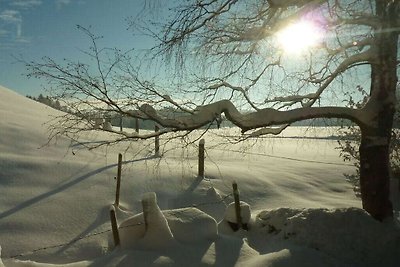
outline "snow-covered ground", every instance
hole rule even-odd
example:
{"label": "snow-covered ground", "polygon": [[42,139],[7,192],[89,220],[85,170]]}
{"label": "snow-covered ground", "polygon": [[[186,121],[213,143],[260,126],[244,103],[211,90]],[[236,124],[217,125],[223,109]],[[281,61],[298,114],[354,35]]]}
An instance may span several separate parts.
{"label": "snow-covered ground", "polygon": [[[233,133],[231,129],[213,130],[204,136],[206,143],[206,178],[197,178],[197,142],[184,148],[178,148],[178,141],[166,143],[162,158],[152,157],[152,142],[138,141],[90,151],[61,137],[47,145],[46,122],[61,113],[0,86],[0,226],[1,266],[248,266],[400,266],[400,229],[397,222],[378,223],[360,209],[360,200],[355,197],[350,184],[344,180],[343,173],[354,172],[353,166],[343,163],[335,149],[336,141],[329,137],[336,135],[334,128],[307,129],[302,127],[289,128],[281,137],[271,137],[229,145],[222,136]],[[115,197],[118,152],[123,154],[121,193],[121,204],[116,210],[122,246],[114,248],[109,213]],[[243,209],[243,218],[249,230],[233,231],[225,218],[235,221],[232,207],[226,212],[226,207],[233,201],[231,185],[235,180],[239,187],[241,200],[247,203]],[[92,143],[107,139],[107,134],[99,133],[81,140]],[[398,190],[393,190],[392,195],[397,217],[400,204]],[[142,205],[146,207],[147,225],[144,220]]]}

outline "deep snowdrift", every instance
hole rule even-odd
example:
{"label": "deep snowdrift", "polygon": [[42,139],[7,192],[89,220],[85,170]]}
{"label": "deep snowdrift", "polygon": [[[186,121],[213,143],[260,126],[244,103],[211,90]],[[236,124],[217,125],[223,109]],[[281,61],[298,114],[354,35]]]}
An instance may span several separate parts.
{"label": "deep snowdrift", "polygon": [[[196,164],[197,152],[195,147],[171,150],[178,143],[169,143],[164,149],[168,152],[160,159],[154,158],[144,142],[135,142],[90,151],[64,138],[59,138],[47,145],[46,122],[61,113],[0,86],[0,240],[2,264],[8,266],[235,266],[400,266],[400,230],[396,222],[377,223],[360,209],[360,201],[354,195],[350,186],[341,175],[354,169],[339,160],[335,140],[312,137],[334,135],[333,129],[320,129],[314,132],[305,132],[301,127],[289,129],[285,137],[294,137],[307,134],[309,139],[283,138],[265,138],[254,144],[250,142],[222,147],[213,146],[224,139],[219,136],[232,130],[220,129],[205,135],[207,154],[205,179],[196,178]],[[223,219],[226,207],[232,202],[231,181],[238,182],[242,200],[250,204],[251,217],[248,223],[249,230],[233,231]],[[116,157],[119,152],[124,153],[120,208],[116,211],[124,247],[113,249],[109,211],[115,196]],[[154,226],[146,229],[142,212],[142,198],[150,192],[156,192],[158,208],[153,209],[151,220]],[[104,133],[99,133],[85,138],[83,142],[99,142],[108,137]],[[393,189],[394,206],[399,209],[399,193]],[[228,211],[230,221],[234,216]]]}

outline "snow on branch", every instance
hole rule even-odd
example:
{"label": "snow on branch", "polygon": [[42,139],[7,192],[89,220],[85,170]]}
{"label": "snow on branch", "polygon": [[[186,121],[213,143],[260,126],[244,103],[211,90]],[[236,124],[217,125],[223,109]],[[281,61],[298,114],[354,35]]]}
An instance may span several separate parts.
{"label": "snow on branch", "polygon": [[286,129],[290,124],[286,124],[278,127],[267,127],[259,129],[249,134],[249,137],[259,137],[265,135],[277,135],[281,133],[282,133],[282,131]]}
{"label": "snow on branch", "polygon": [[208,124],[215,120],[223,112],[227,119],[237,126],[242,129],[242,133],[252,129],[276,125],[281,125],[303,120],[315,118],[345,118],[357,122],[361,122],[360,110],[341,107],[307,107],[294,109],[286,111],[280,111],[270,108],[266,108],[250,113],[243,113],[239,112],[231,101],[227,100],[223,100],[207,105],[198,107],[194,114],[180,117],[182,118],[169,119],[161,117],[154,108],[147,104],[141,106],[140,110],[153,120],[167,128],[172,128],[176,131],[196,129]]}

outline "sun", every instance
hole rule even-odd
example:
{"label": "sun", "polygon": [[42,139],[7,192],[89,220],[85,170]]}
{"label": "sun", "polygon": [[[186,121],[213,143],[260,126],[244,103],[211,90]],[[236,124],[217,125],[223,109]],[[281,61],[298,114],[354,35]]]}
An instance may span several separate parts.
{"label": "sun", "polygon": [[299,21],[301,22],[293,23],[279,31],[276,35],[278,44],[285,52],[293,54],[299,54],[317,45],[321,40],[321,32],[318,26],[313,23],[309,21]]}

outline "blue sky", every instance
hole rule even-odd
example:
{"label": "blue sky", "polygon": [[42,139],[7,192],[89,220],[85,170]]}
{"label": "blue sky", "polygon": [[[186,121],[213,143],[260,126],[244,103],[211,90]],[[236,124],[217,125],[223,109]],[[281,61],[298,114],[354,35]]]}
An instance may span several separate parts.
{"label": "blue sky", "polygon": [[73,60],[79,59],[82,54],[79,50],[88,48],[90,44],[88,38],[76,28],[76,24],[85,27],[91,27],[94,34],[103,36],[102,43],[107,46],[125,49],[136,47],[142,48],[151,44],[145,43],[144,39],[133,35],[132,31],[128,30],[128,23],[126,19],[131,16],[136,16],[145,6],[150,4],[148,0],[13,0],[0,0],[0,84],[24,95],[37,95],[43,92],[42,85],[43,81],[26,78],[26,70],[23,64],[16,62],[15,57],[23,57],[26,61],[37,60],[44,56],[48,56],[55,59],[67,58]]}

